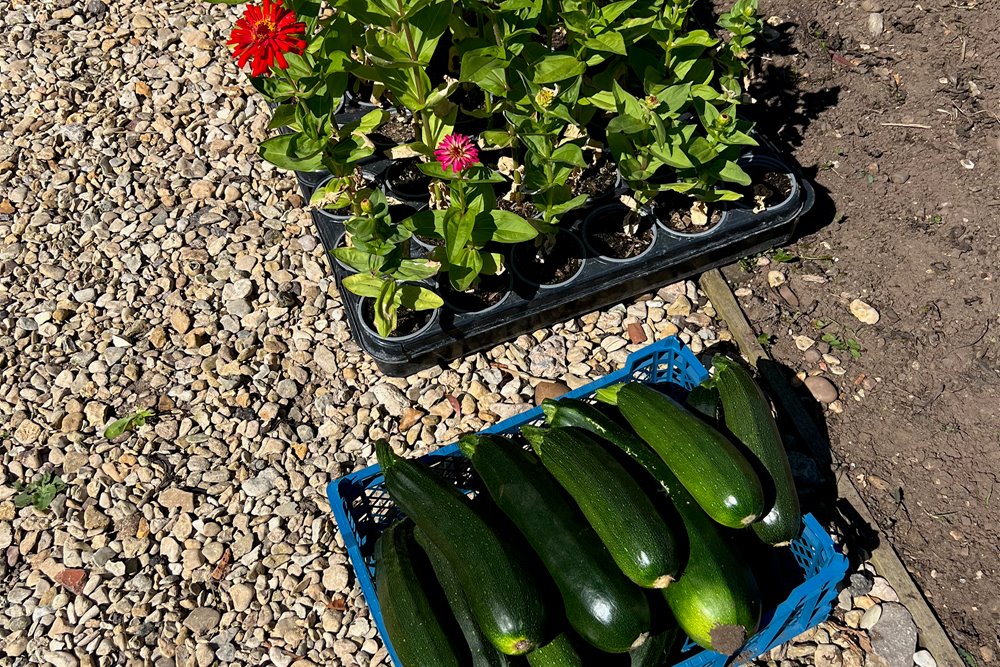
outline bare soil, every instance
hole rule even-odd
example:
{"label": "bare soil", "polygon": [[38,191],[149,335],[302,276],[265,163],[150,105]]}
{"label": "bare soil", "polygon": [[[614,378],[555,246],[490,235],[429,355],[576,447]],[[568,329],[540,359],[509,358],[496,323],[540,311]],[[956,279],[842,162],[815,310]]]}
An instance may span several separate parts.
{"label": "bare soil", "polygon": [[[774,336],[773,354],[786,365],[808,372],[820,370],[839,388],[843,411],[826,413],[833,447],[843,464],[840,474],[849,475],[953,639],[981,665],[994,664],[1000,652],[1000,373],[1000,184],[996,177],[1000,164],[1000,39],[1000,18],[992,2],[937,0],[903,3],[870,0],[854,3],[804,3],[791,0],[766,0],[760,11],[779,25],[761,47],[768,51],[756,89],[758,127],[794,154],[820,187],[818,202],[800,240],[789,249],[800,261],[727,268],[730,281],[753,291],[741,300],[759,331]],[[840,360],[843,375],[831,373],[834,365],[794,346],[794,335],[808,335]],[[858,297],[881,312],[876,325],[862,324],[848,309]],[[790,278],[781,296],[767,285],[767,271],[781,270]],[[850,340],[860,347],[858,359],[843,349]]]}
{"label": "bare soil", "polygon": [[663,193],[654,202],[654,214],[671,230],[679,233],[694,234],[706,232],[718,225],[722,220],[723,204],[709,204],[708,219],[707,223],[703,225],[695,225],[692,220],[691,209],[694,200],[674,193]]}
{"label": "bare soil", "polygon": [[526,278],[540,285],[556,285],[569,279],[579,270],[582,263],[582,248],[578,242],[566,233],[559,233],[551,249],[547,251],[542,245],[538,245],[533,241],[521,243],[514,247],[511,260],[516,263],[520,274]]}
{"label": "bare soil", "polygon": [[595,163],[582,170],[577,176],[573,185],[573,192],[578,195],[585,194],[595,198],[611,195],[617,181],[617,175],[615,165],[611,160],[602,157]]}
{"label": "bare soil", "polygon": [[457,292],[449,289],[444,293],[443,297],[448,304],[454,308],[464,312],[472,312],[481,311],[497,304],[511,292],[512,287],[510,273],[504,273],[497,275],[485,275],[481,276],[479,283],[473,288],[464,292]]}
{"label": "bare soil", "polygon": [[603,256],[618,259],[626,259],[638,256],[650,246],[654,240],[653,217],[646,214],[639,219],[637,232],[631,233],[624,228],[630,211],[621,209],[622,216],[605,218],[599,221],[590,221],[586,228],[588,236],[587,240],[591,247]]}

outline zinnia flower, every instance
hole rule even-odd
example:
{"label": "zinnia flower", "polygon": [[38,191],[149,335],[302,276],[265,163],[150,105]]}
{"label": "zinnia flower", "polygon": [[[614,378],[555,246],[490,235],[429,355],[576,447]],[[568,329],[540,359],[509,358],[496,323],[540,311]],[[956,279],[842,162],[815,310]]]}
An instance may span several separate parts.
{"label": "zinnia flower", "polygon": [[471,138],[460,134],[451,134],[444,138],[435,151],[435,156],[442,165],[445,172],[451,170],[457,174],[479,161],[478,151]]}
{"label": "zinnia flower", "polygon": [[302,54],[307,44],[301,37],[305,34],[306,27],[304,23],[296,21],[295,13],[282,7],[281,0],[264,0],[263,6],[248,6],[232,31],[228,45],[233,46],[233,54],[241,68],[250,62],[252,76],[262,76],[276,63],[280,69],[287,69],[287,64],[284,54],[289,53]]}

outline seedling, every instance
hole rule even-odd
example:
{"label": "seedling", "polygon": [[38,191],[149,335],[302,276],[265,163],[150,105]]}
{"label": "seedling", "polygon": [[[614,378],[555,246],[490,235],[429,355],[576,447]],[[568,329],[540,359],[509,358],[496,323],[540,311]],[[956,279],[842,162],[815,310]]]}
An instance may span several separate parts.
{"label": "seedling", "polygon": [[153,411],[147,408],[138,411],[125,417],[112,422],[104,431],[104,437],[110,440],[115,439],[127,431],[132,431],[144,425],[147,420],[155,416]]}
{"label": "seedling", "polygon": [[26,484],[20,481],[15,483],[15,489],[18,493],[14,499],[15,508],[22,508],[30,505],[39,511],[46,511],[55,498],[67,485],[60,478],[51,473],[43,473],[39,478]]}
{"label": "seedling", "polygon": [[856,340],[852,338],[843,339],[835,334],[829,332],[822,335],[821,341],[828,343],[832,349],[848,352],[853,359],[860,359],[863,348],[860,343]]}

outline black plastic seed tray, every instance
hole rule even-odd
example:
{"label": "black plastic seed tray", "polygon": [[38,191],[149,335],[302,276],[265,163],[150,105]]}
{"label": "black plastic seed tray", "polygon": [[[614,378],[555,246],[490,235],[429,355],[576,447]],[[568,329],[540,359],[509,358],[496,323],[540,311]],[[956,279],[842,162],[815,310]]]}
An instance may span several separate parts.
{"label": "black plastic seed tray", "polygon": [[[507,262],[514,282],[511,293],[498,304],[479,312],[463,312],[447,305],[435,312],[430,322],[416,333],[400,338],[381,338],[362,320],[362,299],[344,290],[341,282],[350,272],[330,255],[344,232],[343,220],[315,208],[312,213],[343,299],[354,337],[387,376],[402,376],[476,352],[533,331],[617,303],[702,272],[788,242],[794,234],[798,220],[812,207],[815,197],[812,186],[800,176],[798,169],[759,136],[760,145],[741,157],[741,165],[788,174],[792,190],[783,202],[758,213],[737,204],[724,211],[721,221],[707,231],[694,234],[676,232],[659,223],[654,226],[655,238],[649,248],[635,259],[619,260],[601,256],[585,243],[582,227],[588,213],[607,202],[581,210],[562,224],[566,232],[575,239],[582,265],[576,276],[557,286],[539,286],[521,276],[516,263]],[[298,173],[301,188],[307,199],[323,181],[326,173]],[[363,166],[366,172],[381,186],[389,160],[376,159]],[[508,261],[517,246],[506,248]]]}

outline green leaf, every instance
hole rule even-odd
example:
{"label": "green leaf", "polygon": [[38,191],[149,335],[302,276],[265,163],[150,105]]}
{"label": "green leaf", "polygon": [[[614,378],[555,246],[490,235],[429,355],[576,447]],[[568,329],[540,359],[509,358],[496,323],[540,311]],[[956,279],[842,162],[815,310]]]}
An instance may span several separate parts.
{"label": "green leaf", "polygon": [[127,430],[132,430],[145,424],[146,420],[155,415],[150,409],[144,409],[113,422],[104,430],[104,437],[110,440],[116,438],[121,435]]}
{"label": "green leaf", "polygon": [[399,297],[400,305],[412,311],[418,311],[436,309],[441,307],[444,303],[440,296],[439,296],[429,289],[421,286],[409,284],[402,284],[399,289]]}
{"label": "green leaf", "polygon": [[449,261],[448,276],[452,287],[459,291],[465,291],[473,285],[483,270],[484,262],[481,252],[474,248],[466,247],[456,254],[454,261]]}
{"label": "green leaf", "polygon": [[385,280],[381,286],[378,294],[375,299],[374,308],[374,316],[376,327],[380,336],[384,338],[389,337],[397,325],[397,286],[394,280]]}
{"label": "green leaf", "polygon": [[534,225],[522,217],[512,212],[499,209],[494,209],[477,217],[473,237],[476,246],[483,247],[490,241],[506,244],[512,244],[527,241],[535,238],[538,232]]}
{"label": "green leaf", "polygon": [[718,177],[724,181],[736,183],[745,186],[751,185],[752,180],[748,174],[734,161],[727,160],[718,173]]}
{"label": "green leaf", "polygon": [[482,252],[481,256],[483,260],[483,267],[481,270],[481,274],[486,275],[497,275],[504,269],[503,255],[499,253],[494,253]]}
{"label": "green leaf", "polygon": [[384,281],[380,278],[369,273],[357,273],[344,278],[342,283],[345,289],[358,296],[375,298],[379,295],[382,289]]}
{"label": "green leaf", "polygon": [[472,234],[475,224],[475,214],[467,211],[463,211],[456,208],[450,208],[447,212],[444,223],[444,237],[447,257],[449,264],[458,263],[466,247],[472,239]]}
{"label": "green leaf", "polygon": [[434,261],[423,258],[417,259],[405,259],[400,262],[400,265],[393,274],[393,277],[399,280],[420,281],[432,277],[437,274],[441,266],[439,262]]}
{"label": "green leaf", "polygon": [[688,33],[674,40],[673,44],[674,48],[689,46],[699,46],[707,48],[714,46],[719,42],[704,30],[693,30]]}
{"label": "green leaf", "polygon": [[371,270],[371,255],[355,247],[341,247],[333,249],[332,253],[336,259],[358,272],[365,272]]}
{"label": "green leaf", "polygon": [[586,64],[569,55],[547,55],[534,64],[532,82],[536,84],[541,85],[559,82],[583,74],[586,70]]}
{"label": "green leaf", "polygon": [[574,166],[582,169],[588,166],[581,149],[578,145],[571,143],[561,145],[553,151],[551,155],[551,161],[557,162]]}
{"label": "green leaf", "polygon": [[297,135],[290,134],[288,135],[280,135],[264,141],[259,145],[259,153],[261,157],[270,163],[282,169],[302,171],[319,171],[323,166],[322,153],[318,151],[308,155],[296,155],[295,142]]}
{"label": "green leaf", "polygon": [[487,130],[480,133],[480,137],[488,144],[501,148],[510,147],[513,143],[515,138],[512,132],[496,130]]}
{"label": "green leaf", "polygon": [[268,124],[267,129],[274,129],[285,126],[291,125],[295,121],[296,104],[282,104],[274,109],[271,119]]}
{"label": "green leaf", "polygon": [[369,134],[385,122],[388,118],[389,114],[386,110],[380,109],[375,109],[362,116],[357,125],[353,130],[362,134]]}
{"label": "green leaf", "polygon": [[703,137],[698,136],[694,138],[689,144],[687,148],[688,155],[698,163],[703,164],[707,164],[716,158],[718,154],[717,148],[713,146]]}
{"label": "green leaf", "polygon": [[492,46],[473,50],[465,53],[462,57],[460,71],[460,81],[474,83],[486,92],[502,97],[506,96],[508,89],[506,70],[511,61],[505,57],[504,50],[497,46]]}
{"label": "green leaf", "polygon": [[401,225],[411,229],[414,233],[427,238],[444,238],[445,217],[448,211],[442,210],[434,210],[426,209],[416,213],[402,222]]}

